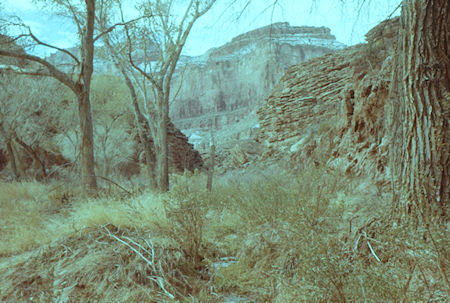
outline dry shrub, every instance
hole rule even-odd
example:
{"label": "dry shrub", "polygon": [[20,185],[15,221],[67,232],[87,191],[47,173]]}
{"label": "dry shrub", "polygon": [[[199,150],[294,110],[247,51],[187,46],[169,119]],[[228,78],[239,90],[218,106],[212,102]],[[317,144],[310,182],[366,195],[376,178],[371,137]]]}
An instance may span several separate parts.
{"label": "dry shrub", "polygon": [[[441,269],[448,266],[448,254],[445,247],[446,226],[433,225],[433,237],[440,248],[434,249],[427,231],[408,224],[395,225],[388,217],[390,200],[374,201],[384,198],[377,196],[360,198],[356,205],[347,205],[337,193],[346,191],[345,184],[351,181],[342,176],[324,173],[322,168],[310,168],[295,180],[284,177],[280,179],[273,178],[255,185],[235,202],[241,218],[246,221],[246,231],[239,250],[236,255],[237,262],[221,268],[214,275],[215,286],[222,292],[234,292],[258,302],[346,302],[365,301],[369,302],[432,301],[445,301],[448,287]],[[350,232],[348,218],[356,218],[353,227]],[[377,203],[378,209],[365,205],[373,202]]]}
{"label": "dry shrub", "polygon": [[215,185],[216,190],[212,192],[205,189],[205,183],[206,176],[198,173],[194,174],[187,172],[182,176],[178,176],[170,192],[164,199],[165,214],[169,223],[164,230],[167,235],[176,241],[190,259],[197,270],[205,270],[211,259],[221,256],[228,256],[231,250],[236,250],[236,238],[227,236],[235,235],[240,226],[239,216],[228,209],[232,193],[228,188],[219,183]]}
{"label": "dry shrub", "polygon": [[[309,165],[296,175],[273,169],[249,169],[244,173],[235,172],[223,178],[217,178],[212,193],[205,190],[206,176],[199,174],[172,177],[173,185],[171,192],[166,194],[141,193],[129,198],[104,197],[90,200],[75,199],[58,210],[56,200],[46,200],[45,186],[36,184],[18,185],[16,190],[9,188],[9,197],[14,197],[19,209],[2,200],[2,206],[15,216],[15,221],[5,221],[5,230],[21,226],[23,233],[7,233],[4,237],[11,248],[1,245],[0,276],[0,301],[9,302],[38,301],[47,302],[211,302],[236,301],[239,297],[254,302],[415,302],[419,301],[442,302],[448,298],[448,284],[444,278],[448,264],[446,225],[430,220],[425,226],[414,222],[395,222],[389,218],[391,198],[371,191],[366,181],[357,181],[329,171],[321,166]],[[25,221],[32,212],[43,214],[40,221],[36,218]],[[41,238],[37,243],[34,238],[38,232]]]}
{"label": "dry shrub", "polygon": [[208,203],[210,196],[206,190],[200,191],[191,191],[186,187],[177,187],[170,193],[170,198],[165,201],[165,209],[166,215],[171,224],[171,235],[180,245],[187,255],[192,257],[192,261],[195,267],[198,267],[203,259],[203,251],[205,247],[203,236]]}

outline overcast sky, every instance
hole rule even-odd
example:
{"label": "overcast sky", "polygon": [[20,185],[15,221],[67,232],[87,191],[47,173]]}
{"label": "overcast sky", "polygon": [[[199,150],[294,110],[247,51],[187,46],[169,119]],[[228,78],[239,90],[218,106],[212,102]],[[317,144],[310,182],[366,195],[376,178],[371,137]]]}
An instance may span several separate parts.
{"label": "overcast sky", "polygon": [[[250,30],[276,22],[288,22],[292,25],[325,26],[330,28],[332,34],[336,36],[337,40],[347,45],[357,44],[365,41],[364,36],[370,29],[393,13],[400,0],[348,0],[344,1],[336,0],[278,0],[276,6],[268,6],[274,0],[251,0],[249,5],[243,10],[244,6],[249,0],[217,0],[215,7],[198,21],[191,33],[184,53],[188,55],[199,55],[211,48],[223,45],[237,35],[244,33]],[[5,13],[19,16],[24,22],[30,26],[35,34],[43,40],[61,47],[71,47],[75,39],[74,28],[69,19],[65,20],[60,17],[44,13],[30,0],[0,0]],[[394,15],[398,15],[400,10],[397,10]],[[365,3],[361,9],[361,2]],[[229,4],[235,2],[234,6]]]}

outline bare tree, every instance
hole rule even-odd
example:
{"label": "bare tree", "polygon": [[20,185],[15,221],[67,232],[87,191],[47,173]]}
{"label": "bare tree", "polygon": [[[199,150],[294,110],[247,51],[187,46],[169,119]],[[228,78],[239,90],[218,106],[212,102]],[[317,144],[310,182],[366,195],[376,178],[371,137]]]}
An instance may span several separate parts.
{"label": "bare tree", "polygon": [[[94,122],[94,134],[96,139],[94,143],[95,157],[97,164],[97,176],[100,175],[104,177],[111,178],[111,173],[118,172],[114,169],[127,164],[136,152],[136,146],[134,141],[135,135],[135,128],[132,122],[132,110],[129,102],[128,93],[128,89],[124,84],[121,77],[113,75],[98,75],[93,78],[91,97]],[[98,55],[101,55],[99,50]]]}
{"label": "bare tree", "polygon": [[[19,26],[24,29],[20,35],[16,35],[0,45],[0,56],[6,57],[19,58],[30,62],[34,62],[36,67],[32,70],[15,69],[17,73],[53,77],[71,89],[77,98],[81,133],[82,133],[81,147],[82,163],[82,176],[84,186],[91,191],[97,190],[97,183],[94,169],[95,165],[94,157],[93,132],[93,126],[91,110],[90,94],[91,80],[93,72],[94,48],[94,43],[104,35],[109,33],[119,25],[117,24],[112,25],[100,33],[95,27],[96,13],[101,13],[104,7],[112,4],[108,1],[98,1],[100,5],[96,8],[97,0],[65,0],[59,1],[48,0],[48,4],[53,5],[61,13],[71,17],[77,29],[79,40],[79,54],[67,50],[56,47],[44,42],[34,35],[29,28],[22,24],[15,22],[3,22],[3,26],[11,27],[12,26]],[[8,50],[7,46],[16,41],[21,41],[25,44],[35,46],[43,46],[57,51],[58,53],[63,54],[71,61],[71,69],[58,67],[42,57],[25,53],[21,53]]]}
{"label": "bare tree", "polygon": [[[141,110],[138,99],[138,93],[136,87],[140,87],[133,79],[133,72],[130,67],[127,57],[126,44],[120,42],[120,38],[115,40],[109,35],[104,35],[102,39],[107,50],[108,55],[120,72],[129,90],[131,103],[133,108],[138,134],[143,147],[149,182],[149,186],[152,190],[157,188],[156,171],[155,173],[156,158],[154,150],[152,132],[151,132],[149,120],[145,118],[145,117]],[[98,22],[102,28],[107,28],[108,13],[107,15],[106,12]],[[114,43],[110,41],[115,41]]]}
{"label": "bare tree", "polygon": [[[147,144],[150,133],[153,139],[154,151],[150,151],[150,146],[145,146],[147,162],[150,166],[148,174],[152,175],[152,164],[155,154],[156,158],[158,176],[157,180],[159,189],[166,192],[169,188],[168,144],[169,108],[171,93],[171,81],[184,46],[194,24],[202,16],[213,6],[216,0],[193,0],[186,2],[168,1],[159,0],[155,1],[145,1],[138,7],[147,16],[154,16],[139,21],[131,26],[125,25],[125,33],[127,42],[127,61],[134,71],[131,71],[124,65],[119,53],[111,51],[113,58],[117,63],[130,89],[141,136]],[[144,99],[144,113],[139,107],[136,99],[136,86]],[[175,13],[183,7],[182,15]],[[110,49],[114,50],[109,42],[105,41],[106,45],[110,44]]]}
{"label": "bare tree", "polygon": [[47,60],[35,55],[14,52],[9,50],[2,45],[0,51],[0,56],[18,58],[36,63],[36,67],[32,70],[18,70],[22,74],[46,76],[53,77],[71,89],[78,99],[78,104],[80,123],[80,128],[82,132],[82,142],[81,146],[83,183],[88,190],[97,190],[97,184],[94,169],[93,130],[90,103],[90,84],[93,71],[94,43],[95,39],[94,34],[95,6],[96,0],[86,0],[82,2],[66,0],[68,1],[56,1],[52,2],[59,8],[72,16],[77,28],[80,39],[80,56],[68,51],[48,44],[42,41],[32,33],[30,29],[24,25],[11,23],[6,25],[21,25],[25,30],[23,33],[10,39],[9,43],[20,40],[28,40],[24,42],[47,47],[69,56],[73,63],[72,71],[64,71],[52,64]]}

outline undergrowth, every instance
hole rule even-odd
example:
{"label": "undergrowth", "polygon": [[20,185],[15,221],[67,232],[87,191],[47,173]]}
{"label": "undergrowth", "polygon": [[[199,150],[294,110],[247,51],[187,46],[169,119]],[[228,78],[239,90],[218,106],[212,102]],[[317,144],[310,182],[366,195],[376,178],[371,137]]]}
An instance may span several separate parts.
{"label": "undergrowth", "polygon": [[206,176],[201,174],[173,176],[171,191],[166,194],[136,193],[129,197],[111,194],[88,200],[80,198],[76,190],[67,187],[32,183],[0,183],[0,238],[0,302],[232,302],[232,298],[256,302],[440,302],[447,301],[449,288],[445,278],[448,261],[446,224],[431,220],[426,227],[407,221],[390,220],[390,201],[388,195],[368,194],[361,183],[312,165],[296,175],[280,171],[235,175],[231,173],[215,182],[213,192],[205,191]]}

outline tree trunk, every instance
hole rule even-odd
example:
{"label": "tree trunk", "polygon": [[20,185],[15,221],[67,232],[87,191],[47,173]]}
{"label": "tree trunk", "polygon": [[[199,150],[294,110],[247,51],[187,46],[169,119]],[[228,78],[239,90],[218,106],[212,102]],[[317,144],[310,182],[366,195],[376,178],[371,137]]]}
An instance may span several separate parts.
{"label": "tree trunk", "polygon": [[213,179],[215,162],[215,145],[212,145],[210,148],[210,162],[208,170],[207,181],[207,190],[211,192],[212,190]]}
{"label": "tree trunk", "polygon": [[146,163],[147,173],[149,180],[149,185],[150,189],[156,189],[157,187],[156,176],[155,172],[156,160],[151,143],[150,142],[148,133],[144,133],[140,136],[143,143]]}
{"label": "tree trunk", "polygon": [[110,55],[116,67],[120,71],[129,90],[133,107],[134,109],[134,114],[137,126],[138,132],[139,137],[143,146],[145,157],[147,172],[149,180],[149,186],[152,190],[157,188],[156,176],[155,172],[156,160],[154,150],[154,146],[152,146],[151,139],[152,138],[149,123],[142,113],[139,106],[136,92],[135,87],[132,82],[128,74],[122,65],[119,57],[115,49],[111,45],[108,37],[105,35],[103,39],[105,46],[109,49]]}
{"label": "tree trunk", "polygon": [[15,177],[16,181],[20,176],[17,168],[16,161],[14,153],[12,146],[12,140],[9,138],[6,142],[6,146],[9,160],[11,164],[11,168]]}
{"label": "tree trunk", "polygon": [[82,166],[82,174],[83,184],[87,190],[92,191],[97,191],[97,182],[94,168],[95,164],[94,157],[93,132],[92,116],[91,113],[90,102],[88,94],[84,92],[79,95],[78,99],[79,113],[80,123],[80,127],[82,134],[81,150]]}
{"label": "tree trunk", "polygon": [[159,129],[158,127],[159,138],[158,142],[159,148],[158,160],[159,176],[159,187],[161,191],[165,192],[169,190],[169,159],[168,136],[168,129],[169,115],[168,117],[169,108],[168,99],[164,96],[159,96],[159,105],[158,107],[160,111],[159,116]]}
{"label": "tree trunk", "polygon": [[207,184],[206,186],[207,190],[211,192],[212,190],[213,176],[214,172],[215,160],[215,148],[214,137],[212,129],[212,124],[210,134],[211,138],[210,139],[210,160],[208,170],[207,180]]}
{"label": "tree trunk", "polygon": [[398,129],[399,133],[393,147],[394,166],[393,171],[401,181],[400,186],[402,192],[406,194],[407,205],[403,205],[409,213],[412,206],[419,206],[421,210],[425,210],[434,205],[438,205],[443,215],[448,204],[449,194],[449,121],[450,117],[449,108],[450,64],[449,60],[450,38],[450,22],[449,18],[450,6],[448,0],[404,0],[401,15],[400,35],[394,74],[393,87],[398,95],[392,104],[394,109],[394,120],[393,129]]}
{"label": "tree trunk", "polygon": [[83,184],[86,190],[90,193],[97,191],[97,182],[94,168],[95,164],[94,157],[94,150],[93,131],[92,116],[90,102],[90,87],[93,70],[94,46],[94,40],[93,36],[95,17],[95,0],[85,0],[86,8],[86,22],[84,35],[82,41],[82,72],[81,72],[83,84],[78,84],[77,90],[80,124],[82,136],[81,152],[82,158],[82,172]]}
{"label": "tree trunk", "polygon": [[150,127],[147,121],[144,116],[140,110],[136,93],[134,86],[132,83],[125,70],[117,63],[116,65],[120,70],[129,89],[134,109],[135,117],[138,128],[138,134],[143,145],[145,155],[147,171],[148,176],[149,180],[149,187],[156,190],[157,186],[155,171],[156,162],[154,150],[150,141],[151,135],[150,131]]}
{"label": "tree trunk", "polygon": [[124,78],[126,83],[129,88],[132,99],[135,114],[135,118],[137,123],[138,129],[138,134],[142,143],[144,151],[146,163],[147,172],[149,180],[149,187],[156,190],[157,186],[155,171],[156,160],[155,157],[154,149],[152,146],[150,138],[152,137],[150,131],[150,127],[147,122],[145,118],[141,112],[139,106],[136,93],[133,85],[131,81],[123,69],[121,69]]}

